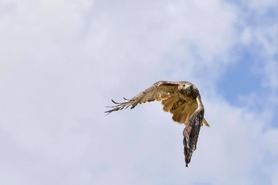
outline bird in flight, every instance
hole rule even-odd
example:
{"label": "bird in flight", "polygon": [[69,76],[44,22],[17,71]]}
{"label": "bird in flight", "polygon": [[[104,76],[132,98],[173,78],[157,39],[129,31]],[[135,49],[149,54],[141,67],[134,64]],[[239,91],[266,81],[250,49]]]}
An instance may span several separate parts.
{"label": "bird in flight", "polygon": [[132,109],[139,104],[153,101],[157,101],[161,102],[163,106],[163,110],[172,114],[172,120],[180,124],[184,124],[185,126],[183,133],[184,138],[183,139],[185,162],[187,167],[191,160],[192,155],[196,148],[200,129],[203,124],[209,127],[209,125],[204,116],[204,108],[199,91],[196,86],[189,82],[185,81],[174,82],[170,81],[158,81],[148,88],[142,92],[130,99],[124,98],[125,102],[119,103],[112,100],[115,105],[113,106],[109,106],[110,110],[106,111],[107,114],[130,107]]}

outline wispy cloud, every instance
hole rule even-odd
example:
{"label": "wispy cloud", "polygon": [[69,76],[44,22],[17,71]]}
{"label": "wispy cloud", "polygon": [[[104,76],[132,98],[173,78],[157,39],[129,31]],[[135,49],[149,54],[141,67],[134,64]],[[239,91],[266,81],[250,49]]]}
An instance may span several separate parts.
{"label": "wispy cloud", "polygon": [[[277,45],[275,17],[268,17],[275,1],[266,1],[262,4],[253,1],[234,3],[217,0],[211,0],[206,2],[188,1],[141,1],[135,2],[123,1],[92,1],[86,0],[77,2],[63,1],[24,1],[0,2],[0,20],[0,52],[1,56],[0,95],[0,144],[1,151],[0,184],[98,184],[278,184],[277,129],[273,128],[277,105],[277,53],[275,49]],[[111,98],[118,100],[124,97],[129,98],[158,80],[190,80],[199,87],[206,109],[205,115],[211,124],[211,128],[202,128],[197,149],[188,168],[184,167],[182,144],[182,126],[173,123],[170,115],[163,112],[159,103],[152,103],[138,107],[132,111],[119,112],[107,116],[103,113]],[[233,78],[225,73],[232,66],[240,65],[241,61],[246,59],[243,51],[248,51],[252,58],[260,58],[249,65],[255,68],[248,73],[259,72],[259,88],[264,88],[270,91],[260,91],[253,84],[245,95],[236,94],[234,99],[224,90],[218,90],[226,87],[220,82],[223,77],[228,84]],[[245,84],[254,83],[250,77]],[[236,88],[245,88],[243,82]],[[236,70],[232,73],[243,72],[245,70]],[[240,51],[234,48],[244,48]]]}

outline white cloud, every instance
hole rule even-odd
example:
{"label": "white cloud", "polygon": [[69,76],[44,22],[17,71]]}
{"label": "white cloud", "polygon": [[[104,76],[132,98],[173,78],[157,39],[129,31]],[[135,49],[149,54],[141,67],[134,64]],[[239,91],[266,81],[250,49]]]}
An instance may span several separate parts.
{"label": "white cloud", "polygon": [[278,6],[276,1],[272,0],[263,1],[249,0],[242,3],[245,8],[245,13],[240,14],[239,18],[241,19],[240,23],[243,28],[242,35],[242,39],[243,43],[247,44],[250,48],[254,47],[254,51],[259,57],[260,55],[260,60],[253,62],[258,62],[260,67],[258,68],[258,72],[263,74],[265,77],[264,86],[277,89],[278,85],[278,77],[276,71],[278,70],[277,59],[278,54],[277,51],[278,40],[277,37],[278,27],[275,22],[277,19],[277,13],[273,10]]}
{"label": "white cloud", "polygon": [[[233,47],[237,33],[235,26],[236,12],[230,5],[218,0],[213,0],[201,4],[197,1],[140,1],[136,2],[122,1],[32,1],[25,2],[14,1],[10,3],[1,1],[1,6],[9,6],[8,11],[0,15],[0,50],[1,54],[0,107],[0,146],[3,150],[1,160],[0,172],[4,177],[0,179],[0,184],[123,184],[179,184],[189,183],[226,184],[254,184],[252,173],[255,167],[262,167],[268,151],[272,157],[277,156],[275,131],[263,125],[268,116],[260,115],[245,108],[231,106],[222,98],[215,95],[215,83],[229,63],[229,51]],[[182,143],[182,126],[173,123],[169,114],[163,113],[158,103],[141,106],[132,111],[120,112],[107,116],[103,113],[110,98],[118,100],[123,96],[129,98],[158,80],[191,80],[200,87],[206,107],[206,116],[210,122],[212,128],[202,128],[198,147],[188,169],[184,167]],[[263,179],[271,178],[274,185],[277,178],[277,170],[275,166],[269,166],[267,176]],[[262,175],[260,171],[255,174]]]}
{"label": "white cloud", "polygon": [[[276,12],[274,11],[277,6],[276,1],[264,1],[260,2],[251,0],[252,1],[241,2],[245,8],[243,13],[238,17],[241,19],[240,25],[243,29],[241,39],[242,41],[250,51],[254,53],[253,61],[256,68],[256,72],[263,76],[261,83],[258,88],[264,88],[268,92],[260,94],[256,92],[252,92],[252,96],[245,98],[250,100],[250,97],[254,100],[252,104],[255,102],[261,102],[255,106],[262,106],[260,113],[265,115],[267,114],[270,119],[274,120],[277,113],[277,106],[278,74],[276,71],[278,70],[278,54],[277,49],[278,41],[277,37],[278,27],[276,23],[277,17],[278,19]],[[270,121],[268,124],[276,125]],[[257,97],[265,97],[262,99]]]}
{"label": "white cloud", "polygon": [[[206,8],[202,6],[197,2],[188,1],[175,3],[166,1],[158,3],[148,3],[147,7],[144,2],[134,5],[130,2],[112,4],[108,2],[99,2],[100,6],[110,11],[99,12],[99,10],[91,14],[90,34],[88,40],[91,52],[100,62],[105,61],[116,70],[118,66],[124,71],[122,73],[127,74],[124,67],[140,69],[144,69],[144,74],[141,78],[147,78],[150,84],[159,79],[152,79],[155,75],[161,75],[161,73],[167,72],[173,80],[185,75],[185,78],[192,76],[197,72],[207,73],[210,69],[211,74],[206,78],[214,78],[222,68],[225,63],[229,62],[223,55],[230,46],[232,42],[233,31],[232,27],[235,19],[235,15],[226,4],[216,1],[214,6]],[[195,64],[196,56],[200,60]],[[115,50],[115,45],[121,45]],[[119,60],[122,65],[118,65]],[[197,67],[198,71],[193,70]],[[212,60],[218,57],[218,60]],[[198,67],[203,65],[207,67]],[[128,79],[131,79],[129,74]],[[145,62],[148,64],[146,67]]]}
{"label": "white cloud", "polygon": [[267,0],[263,1],[257,0],[248,0],[246,1],[242,1],[241,3],[245,5],[248,9],[250,9],[254,11],[257,11],[255,12],[260,14],[260,15],[268,12],[268,10],[277,6],[277,2],[274,0]]}

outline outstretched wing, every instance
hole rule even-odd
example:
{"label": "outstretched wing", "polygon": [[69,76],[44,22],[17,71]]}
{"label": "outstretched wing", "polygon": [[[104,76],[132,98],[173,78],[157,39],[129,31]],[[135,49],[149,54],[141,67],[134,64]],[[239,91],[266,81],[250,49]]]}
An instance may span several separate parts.
{"label": "outstretched wing", "polygon": [[129,100],[124,98],[126,101],[122,103],[114,102],[116,101],[112,100],[113,103],[117,105],[109,107],[113,109],[111,109],[105,112],[106,113],[108,114],[115,111],[122,110],[122,109],[130,107],[132,109],[139,104],[147,102],[156,101],[162,101],[172,96],[178,96],[178,88],[179,82],[161,81],[154,83],[151,87],[150,87],[145,90]]}

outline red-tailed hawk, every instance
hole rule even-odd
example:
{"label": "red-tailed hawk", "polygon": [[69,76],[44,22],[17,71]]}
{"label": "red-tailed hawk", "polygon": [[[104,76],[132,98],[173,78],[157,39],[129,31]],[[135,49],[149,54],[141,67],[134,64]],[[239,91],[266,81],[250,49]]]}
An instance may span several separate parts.
{"label": "red-tailed hawk", "polygon": [[185,125],[183,132],[184,140],[183,138],[185,160],[187,168],[190,162],[192,154],[196,148],[197,143],[199,134],[200,128],[203,124],[209,126],[208,122],[204,119],[204,107],[202,103],[201,98],[199,91],[196,86],[189,82],[185,81],[176,82],[166,81],[159,81],[154,84],[150,87],[145,90],[129,100],[124,98],[125,102],[121,103],[117,103],[113,99],[112,102],[117,105],[110,106],[111,110],[104,112],[109,114],[109,113],[120,110],[130,107],[132,109],[139,104],[147,102],[156,101],[162,102],[164,111],[169,112],[173,114],[172,118],[174,121]]}

